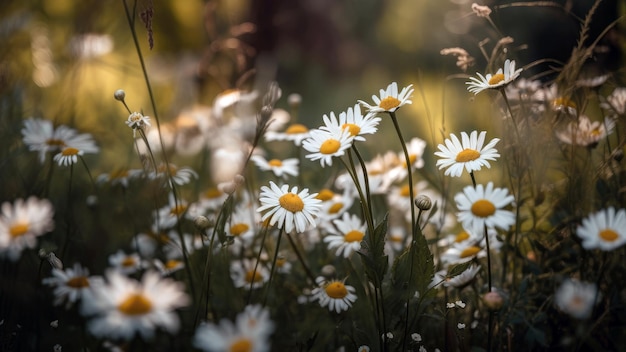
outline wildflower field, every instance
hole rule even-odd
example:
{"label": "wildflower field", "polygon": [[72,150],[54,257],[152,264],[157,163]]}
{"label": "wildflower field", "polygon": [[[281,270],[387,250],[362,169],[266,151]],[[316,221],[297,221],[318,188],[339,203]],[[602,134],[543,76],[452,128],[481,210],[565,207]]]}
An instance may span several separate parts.
{"label": "wildflower field", "polygon": [[[186,1],[116,0],[87,5],[73,0],[37,3],[5,2],[0,8],[0,351],[626,351],[626,138],[625,5],[618,1],[412,1]],[[549,23],[542,35],[527,35]]]}

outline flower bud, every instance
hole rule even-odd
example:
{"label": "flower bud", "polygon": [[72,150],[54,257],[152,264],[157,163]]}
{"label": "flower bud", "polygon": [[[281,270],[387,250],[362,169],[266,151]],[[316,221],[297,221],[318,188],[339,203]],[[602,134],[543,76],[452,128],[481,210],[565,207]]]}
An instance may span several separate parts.
{"label": "flower bud", "polygon": [[495,291],[494,291],[484,294],[482,299],[485,305],[489,310],[496,311],[501,309],[503,305],[504,301],[504,300],[501,294]]}
{"label": "flower bud", "polygon": [[194,220],[194,224],[197,229],[201,231],[203,231],[211,227],[212,223],[207,217],[203,216],[197,216]]}
{"label": "flower bud", "polygon": [[431,200],[428,196],[424,195],[420,195],[415,198],[414,203],[417,208],[423,211],[425,211],[431,209],[432,205],[432,201]]}
{"label": "flower bud", "polygon": [[114,92],[114,98],[119,101],[124,101],[125,99],[125,91],[121,89],[119,89]]}

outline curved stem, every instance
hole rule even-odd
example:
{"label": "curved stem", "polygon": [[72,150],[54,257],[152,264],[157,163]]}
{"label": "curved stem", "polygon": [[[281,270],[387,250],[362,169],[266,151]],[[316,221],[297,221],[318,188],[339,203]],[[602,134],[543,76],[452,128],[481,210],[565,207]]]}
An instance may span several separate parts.
{"label": "curved stem", "polygon": [[271,283],[272,283],[275,272],[276,263],[277,261],[280,244],[283,232],[284,232],[283,228],[281,228],[278,235],[275,252],[274,255],[271,268],[270,275],[268,282],[266,294],[264,299],[263,306],[264,308],[267,304],[267,301],[270,293],[271,287]]}
{"label": "curved stem", "polygon": [[395,112],[389,112],[395,128],[402,147],[405,158],[407,169],[408,174],[409,190],[411,217],[412,236],[414,241],[416,236],[416,228],[415,224],[416,222],[415,207],[413,203],[415,198],[414,191],[414,186],[412,174],[412,165],[406,145],[405,141],[402,135],[401,130],[396,117]]}

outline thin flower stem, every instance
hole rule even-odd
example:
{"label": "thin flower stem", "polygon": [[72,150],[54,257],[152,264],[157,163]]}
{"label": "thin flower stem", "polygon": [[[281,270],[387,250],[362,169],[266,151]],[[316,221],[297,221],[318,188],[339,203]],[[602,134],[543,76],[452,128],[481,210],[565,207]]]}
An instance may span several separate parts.
{"label": "thin flower stem", "polygon": [[375,227],[373,223],[373,219],[369,215],[370,213],[368,209],[370,206],[360,186],[360,184],[356,175],[355,167],[352,161],[350,152],[349,151],[350,166],[341,158],[338,159],[342,162],[348,173],[351,177],[359,195],[360,200],[363,213],[367,223],[368,227],[368,232],[373,235]]}
{"label": "thin flower stem", "polygon": [[404,138],[403,138],[399,124],[397,120],[395,112],[390,111],[389,114],[392,120],[402,147],[405,158],[407,169],[408,174],[409,190],[410,203],[411,213],[411,219],[412,235],[414,242],[416,237],[416,220],[415,207],[413,203],[415,198],[414,191],[414,187],[412,173],[412,165],[406,145]]}
{"label": "thin flower stem", "polygon": [[312,282],[313,283],[315,283],[315,277],[311,270],[304,259],[297,246],[290,233],[287,233],[286,236],[289,241],[290,244],[298,259],[302,265],[308,277]]}
{"label": "thin flower stem", "polygon": [[268,299],[271,289],[271,285],[275,273],[275,269],[281,240],[284,230],[283,228],[280,228],[276,244],[276,247],[272,263],[270,274],[268,281],[266,294],[263,302],[263,306],[264,308],[267,304]]}
{"label": "thin flower stem", "polygon": [[[266,238],[269,231],[269,227],[265,226],[263,226],[263,230],[261,242],[257,255],[252,277],[256,277],[256,275],[265,243]],[[248,296],[246,301],[248,305],[251,303],[251,299],[252,295],[254,281],[252,280],[251,280],[248,292]]]}
{"label": "thin flower stem", "polygon": [[[404,337],[403,340],[402,351],[406,351],[406,344],[409,334],[409,322],[410,304],[411,294],[407,295],[405,315]],[[414,264],[415,256],[416,256],[415,252],[418,243],[414,239],[411,244],[410,252],[411,258],[409,272],[409,278],[408,287],[412,287],[412,281]],[[417,223],[416,227],[419,227],[419,222],[423,211],[420,209],[416,219]],[[423,293],[420,293],[420,297],[423,296]]]}
{"label": "thin flower stem", "polygon": [[359,160],[359,161],[363,174],[365,186],[365,193],[367,201],[370,218],[373,220],[373,207],[371,199],[371,194],[369,182],[369,178],[366,166],[364,160],[360,154],[354,143],[353,143],[351,148]]}

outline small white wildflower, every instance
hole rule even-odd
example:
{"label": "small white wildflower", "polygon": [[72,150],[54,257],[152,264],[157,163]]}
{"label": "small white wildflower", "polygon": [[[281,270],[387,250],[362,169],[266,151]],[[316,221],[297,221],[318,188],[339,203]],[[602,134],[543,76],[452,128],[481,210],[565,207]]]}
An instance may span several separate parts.
{"label": "small white wildflower", "polygon": [[460,330],[465,329],[466,325],[462,323],[458,323],[457,326],[458,329]]}

